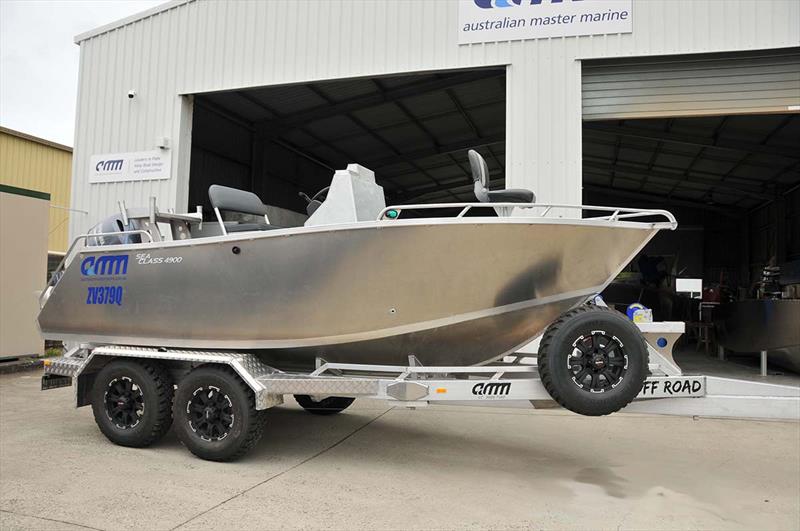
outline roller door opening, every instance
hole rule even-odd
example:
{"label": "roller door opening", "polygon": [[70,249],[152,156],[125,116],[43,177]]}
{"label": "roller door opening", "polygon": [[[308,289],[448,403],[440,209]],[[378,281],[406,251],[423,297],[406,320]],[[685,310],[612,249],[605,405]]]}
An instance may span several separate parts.
{"label": "roller door opening", "polygon": [[698,316],[675,293],[675,278],[702,278],[704,287],[717,290],[719,298],[750,298],[765,265],[781,265],[784,283],[800,282],[800,48],[764,52],[590,62],[583,64],[583,198],[585,203],[664,208],[675,213],[681,226],[678,231],[659,234],[631,263],[607,292],[607,298],[623,305],[637,300],[654,309],[655,320],[698,320]]}
{"label": "roller door opening", "polygon": [[505,134],[505,68],[478,69],[326,81],[301,84],[252,88],[194,95],[189,210],[200,204],[210,214],[206,190],[214,183],[252,191],[266,204],[283,210],[284,225],[302,224],[306,202],[297,195],[301,192],[311,195],[329,184],[334,171],[345,168],[349,163],[358,163],[374,171],[378,183],[384,187],[387,203],[473,201],[472,180],[465,150],[474,147],[482,153],[490,166],[493,188],[504,187]]}

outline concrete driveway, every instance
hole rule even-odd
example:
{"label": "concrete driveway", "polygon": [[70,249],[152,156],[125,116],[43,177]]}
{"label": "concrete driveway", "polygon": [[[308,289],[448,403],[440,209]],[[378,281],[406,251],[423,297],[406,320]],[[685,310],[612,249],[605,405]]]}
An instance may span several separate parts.
{"label": "concrete driveway", "polygon": [[39,372],[0,376],[0,529],[274,529],[279,528],[374,529],[489,528],[600,529],[797,529],[800,525],[800,423],[678,418],[625,414],[590,419],[561,411],[458,407],[433,407],[410,411],[363,399],[338,417],[317,417],[306,413],[293,403],[271,410],[269,427],[259,446],[238,463],[221,464],[202,461],[189,454],[171,433],[151,449],[129,449],[111,445],[96,428],[89,408],[73,409],[71,388],[39,392]]}

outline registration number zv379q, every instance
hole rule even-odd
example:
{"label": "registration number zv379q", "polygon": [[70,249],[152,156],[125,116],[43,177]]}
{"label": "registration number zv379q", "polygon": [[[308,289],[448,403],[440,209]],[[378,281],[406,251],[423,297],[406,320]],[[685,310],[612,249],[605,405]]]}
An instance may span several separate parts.
{"label": "registration number zv379q", "polygon": [[92,286],[87,288],[87,292],[86,305],[122,305],[124,291],[122,286]]}

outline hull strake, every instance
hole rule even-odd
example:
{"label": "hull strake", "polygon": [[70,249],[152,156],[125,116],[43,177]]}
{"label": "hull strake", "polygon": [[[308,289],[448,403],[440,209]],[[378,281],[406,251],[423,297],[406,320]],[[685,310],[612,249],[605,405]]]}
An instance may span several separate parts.
{"label": "hull strake", "polygon": [[587,225],[516,223],[399,224],[208,243],[197,240],[181,245],[121,250],[91,249],[75,258],[53,291],[38,319],[45,337],[88,342],[204,348],[270,349],[292,358],[322,356],[333,361],[381,363],[404,362],[411,353],[427,364],[477,363],[500,356],[538,335],[558,314],[601,289],[654,234],[654,230]]}

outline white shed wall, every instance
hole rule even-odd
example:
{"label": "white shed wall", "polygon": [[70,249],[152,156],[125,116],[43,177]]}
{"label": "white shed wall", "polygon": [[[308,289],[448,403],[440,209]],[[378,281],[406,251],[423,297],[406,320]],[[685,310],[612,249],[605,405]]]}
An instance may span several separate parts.
{"label": "white shed wall", "polygon": [[[71,232],[73,236],[116,208],[117,199],[125,199],[129,205],[145,205],[149,195],[157,195],[160,208],[185,208],[188,188],[191,106],[181,94],[327,79],[509,64],[507,86],[506,186],[535,189],[539,201],[580,202],[581,177],[581,59],[779,48],[800,45],[800,3],[795,0],[633,0],[633,34],[573,37],[458,46],[456,36],[458,7],[455,0],[423,1],[308,0],[300,2],[178,0],[145,17],[80,35],[81,58],[73,175],[72,207],[92,212],[87,216],[73,217]],[[157,136],[169,136],[173,144],[171,180],[102,184],[88,184],[89,158],[92,154],[152,150]],[[127,90],[137,89],[137,98],[128,100]]]}

